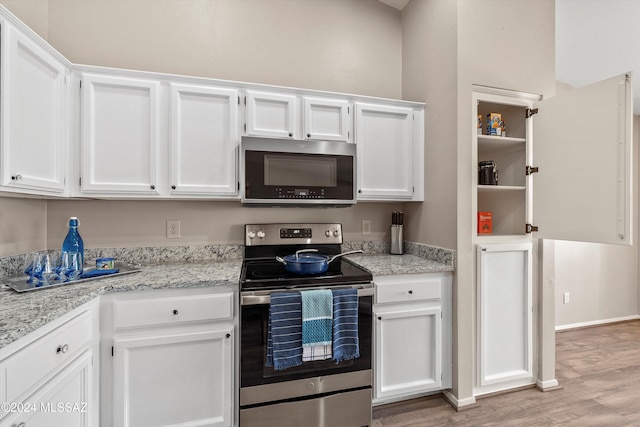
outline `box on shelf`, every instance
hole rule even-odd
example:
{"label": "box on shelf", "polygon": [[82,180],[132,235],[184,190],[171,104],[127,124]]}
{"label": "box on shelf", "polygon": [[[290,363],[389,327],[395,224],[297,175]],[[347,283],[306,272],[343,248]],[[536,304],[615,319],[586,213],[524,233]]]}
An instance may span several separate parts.
{"label": "box on shelf", "polygon": [[478,234],[492,234],[492,212],[480,211],[478,213],[478,231],[477,229]]}
{"label": "box on shelf", "polygon": [[477,117],[478,117],[477,122],[477,133],[478,135],[482,135],[482,129],[483,125],[482,116],[480,113]]}
{"label": "box on shelf", "polygon": [[502,132],[502,122],[503,124],[501,113],[488,113],[487,116],[487,135],[492,135],[501,136]]}

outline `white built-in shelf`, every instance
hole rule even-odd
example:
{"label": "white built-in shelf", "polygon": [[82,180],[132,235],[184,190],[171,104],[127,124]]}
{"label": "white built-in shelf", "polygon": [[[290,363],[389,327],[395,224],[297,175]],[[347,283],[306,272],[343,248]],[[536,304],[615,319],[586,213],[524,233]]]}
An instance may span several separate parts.
{"label": "white built-in shelf", "polygon": [[522,234],[502,234],[498,233],[484,234],[476,234],[476,244],[497,243],[509,243],[522,242],[523,236],[527,236],[524,232],[524,226]]}
{"label": "white built-in shelf", "polygon": [[477,135],[478,143],[482,148],[487,149],[508,149],[524,147],[523,146],[526,140],[525,138],[507,137],[496,136],[488,135]]}
{"label": "white built-in shelf", "polygon": [[520,186],[498,185],[478,185],[477,188],[479,192],[494,192],[517,191],[522,191],[526,190],[526,186]]}

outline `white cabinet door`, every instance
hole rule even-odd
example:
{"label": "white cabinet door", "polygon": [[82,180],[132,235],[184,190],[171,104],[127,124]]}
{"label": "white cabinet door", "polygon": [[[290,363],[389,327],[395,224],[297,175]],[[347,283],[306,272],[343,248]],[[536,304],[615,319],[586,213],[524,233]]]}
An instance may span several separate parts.
{"label": "white cabinet door", "polygon": [[533,153],[534,166],[539,167],[539,172],[533,175],[533,223],[539,230],[534,237],[544,238],[605,243],[632,244],[632,236],[632,119],[631,81],[627,75],[622,75],[537,103],[538,113],[533,116],[534,134]]}
{"label": "white cabinet door", "polygon": [[299,139],[299,111],[298,98],[292,95],[277,93],[246,90],[246,136],[260,136]]}
{"label": "white cabinet door", "polygon": [[211,426],[231,426],[233,418],[233,327],[205,331],[186,331],[171,333],[161,331],[133,337],[115,337],[114,342],[114,425],[126,427],[138,427],[168,425]]}
{"label": "white cabinet door", "polygon": [[158,153],[159,81],[85,73],[82,77],[82,106],[81,135],[82,141],[81,192],[86,193],[115,194],[119,193],[148,194],[158,194]]}
{"label": "white cabinet door", "polygon": [[410,199],[413,195],[413,170],[412,166],[413,140],[413,110],[408,108],[357,103],[355,107],[356,115],[355,120],[356,126],[355,141],[357,146],[358,186],[358,199],[374,199],[378,200],[391,199]]}
{"label": "white cabinet door", "polygon": [[7,22],[2,22],[2,115],[1,184],[6,187],[20,189],[23,193],[50,194],[64,194],[65,188],[67,141],[67,104],[68,98],[66,78],[70,73],[69,69],[41,46]]}
{"label": "white cabinet door", "polygon": [[316,140],[341,141],[349,142],[350,138],[350,105],[348,101],[335,99],[303,97],[304,111],[304,128],[303,133],[305,139]]}
{"label": "white cabinet door", "polygon": [[170,194],[201,195],[237,195],[238,102],[238,91],[234,89],[197,85],[171,83],[170,88],[171,93],[170,140]]}
{"label": "white cabinet door", "polygon": [[31,427],[49,427],[53,426],[76,427],[91,427],[93,419],[97,419],[93,414],[97,409],[91,396],[92,360],[91,351],[86,351],[41,388],[36,394],[24,402],[24,409],[15,415],[2,420],[2,426]]}
{"label": "white cabinet door", "polygon": [[532,243],[518,243],[516,244],[496,244],[478,245],[477,254],[478,276],[477,280],[478,292],[477,306],[478,314],[478,384],[477,395],[529,384],[535,383],[533,340]]}
{"label": "white cabinet door", "polygon": [[375,387],[375,399],[381,399],[441,389],[442,380],[442,344],[441,307],[420,308],[392,307],[376,310],[375,314],[376,318],[375,329],[377,346],[374,381]]}

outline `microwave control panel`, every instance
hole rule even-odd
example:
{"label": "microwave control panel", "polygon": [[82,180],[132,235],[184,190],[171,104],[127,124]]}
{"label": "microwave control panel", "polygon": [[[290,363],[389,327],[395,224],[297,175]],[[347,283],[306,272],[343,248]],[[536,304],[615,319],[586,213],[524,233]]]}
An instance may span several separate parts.
{"label": "microwave control panel", "polygon": [[296,188],[276,187],[277,197],[281,199],[325,199],[325,189],[308,189]]}

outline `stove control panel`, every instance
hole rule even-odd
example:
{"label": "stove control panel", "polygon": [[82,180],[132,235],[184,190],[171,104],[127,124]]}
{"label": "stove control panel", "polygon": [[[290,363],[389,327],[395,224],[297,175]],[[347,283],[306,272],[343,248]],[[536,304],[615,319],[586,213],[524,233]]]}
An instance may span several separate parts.
{"label": "stove control panel", "polygon": [[273,245],[304,244],[342,244],[343,240],[341,224],[335,223],[305,224],[249,224],[245,225],[245,246]]}
{"label": "stove control panel", "polygon": [[311,228],[280,228],[280,239],[291,239],[300,238],[311,239],[313,234]]}

